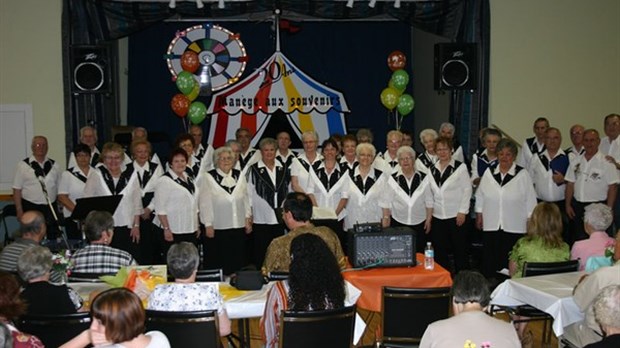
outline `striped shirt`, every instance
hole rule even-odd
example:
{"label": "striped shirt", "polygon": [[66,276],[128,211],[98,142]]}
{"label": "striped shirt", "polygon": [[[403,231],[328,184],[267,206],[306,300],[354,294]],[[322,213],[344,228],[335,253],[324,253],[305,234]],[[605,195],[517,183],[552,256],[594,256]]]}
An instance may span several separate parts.
{"label": "striped shirt", "polygon": [[5,247],[0,254],[0,270],[11,272],[17,272],[17,260],[24,250],[39,245],[36,241],[29,239],[19,238],[12,243]]}
{"label": "striped shirt", "polygon": [[136,265],[137,263],[128,252],[105,245],[101,244],[91,244],[77,251],[71,258],[73,262],[72,272],[87,273],[116,273],[122,266]]}

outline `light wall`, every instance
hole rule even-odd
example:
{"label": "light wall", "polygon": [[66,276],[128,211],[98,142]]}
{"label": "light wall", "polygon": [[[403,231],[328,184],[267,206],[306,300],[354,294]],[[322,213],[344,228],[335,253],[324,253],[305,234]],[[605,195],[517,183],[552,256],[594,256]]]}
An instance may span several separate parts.
{"label": "light wall", "polygon": [[581,0],[522,0],[518,1],[500,0],[491,0],[491,39],[489,120],[520,141],[532,135],[532,122],[539,116],[546,116],[552,125],[558,127],[564,135],[563,146],[569,146],[568,129],[572,124],[581,123],[588,128],[592,127],[602,130],[603,117],[610,113],[620,113],[620,19],[620,0],[585,1]]}
{"label": "light wall", "polygon": [[65,151],[64,106],[63,95],[61,25],[62,0],[0,0],[0,104],[33,104],[34,133],[47,136],[50,147],[49,156],[58,161],[61,166],[65,166]]}

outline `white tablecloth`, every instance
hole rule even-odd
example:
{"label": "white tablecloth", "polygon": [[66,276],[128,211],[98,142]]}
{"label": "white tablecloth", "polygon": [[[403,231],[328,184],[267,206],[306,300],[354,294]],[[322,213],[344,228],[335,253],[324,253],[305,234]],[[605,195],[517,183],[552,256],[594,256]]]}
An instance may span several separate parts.
{"label": "white tablecloth", "polygon": [[554,318],[553,329],[557,337],[562,336],[564,327],[584,319],[584,315],[579,309],[573,299],[572,292],[584,272],[572,272],[506,280],[497,287],[492,294],[492,299],[491,304],[509,306],[516,306],[526,304],[530,305],[549,314]]}

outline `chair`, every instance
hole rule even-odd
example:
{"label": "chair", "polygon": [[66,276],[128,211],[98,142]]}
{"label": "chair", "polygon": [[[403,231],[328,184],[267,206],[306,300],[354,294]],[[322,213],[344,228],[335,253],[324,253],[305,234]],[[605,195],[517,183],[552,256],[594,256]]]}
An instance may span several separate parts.
{"label": "chair", "polygon": [[450,303],[450,287],[435,288],[412,288],[382,287],[382,337],[381,341],[383,347],[415,347],[419,343],[424,332],[430,323],[449,317]]}
{"label": "chair", "polygon": [[[551,325],[553,321],[553,317],[541,310],[529,305],[524,305],[515,307],[499,307],[505,310],[511,317],[516,316],[525,317],[525,319],[512,320],[513,323],[518,323],[534,321],[543,321],[543,325],[542,346],[549,346],[551,338],[552,330]],[[524,277],[546,275],[550,274],[574,272],[578,271],[579,265],[579,260],[569,260],[571,261],[549,262],[524,262],[522,276]]]}
{"label": "chair", "polygon": [[110,275],[114,277],[115,273],[87,273],[73,272],[67,278],[68,282],[80,282],[99,283],[104,282],[99,278],[102,276]]}
{"label": "chair", "polygon": [[1,222],[0,228],[4,228],[4,234],[3,241],[4,239],[4,245],[10,244],[8,243],[14,240],[13,239],[10,234],[7,223],[6,219],[9,217],[14,217],[17,222],[16,212],[16,208],[14,204],[9,204],[0,209],[0,224]]}
{"label": "chair", "polygon": [[351,347],[353,337],[356,306],[350,306],[336,309],[316,311],[282,311],[280,315],[279,348],[336,348]]}
{"label": "chair", "polygon": [[[216,269],[205,269],[199,270],[198,269],[195,282],[223,282],[224,278],[223,269],[220,268]],[[168,277],[168,281],[173,282],[175,278],[170,275]]]}
{"label": "chair", "polygon": [[146,309],[146,331],[157,330],[163,332],[167,337],[170,343],[171,347],[196,347],[215,348],[219,347],[219,328],[216,310],[202,311],[194,311],[174,312],[150,310]]}
{"label": "chair", "polygon": [[86,312],[60,315],[24,315],[16,323],[18,328],[22,331],[36,336],[43,342],[46,347],[58,347],[71,339],[90,327],[91,323],[90,313]]}
{"label": "chair", "polygon": [[273,281],[286,280],[289,278],[289,273],[287,272],[277,271],[273,271],[268,273],[267,277],[269,281]]}

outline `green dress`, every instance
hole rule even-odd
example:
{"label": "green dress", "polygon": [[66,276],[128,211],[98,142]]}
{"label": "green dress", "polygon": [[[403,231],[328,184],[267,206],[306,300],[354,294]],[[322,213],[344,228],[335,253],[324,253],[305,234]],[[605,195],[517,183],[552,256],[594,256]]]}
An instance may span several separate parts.
{"label": "green dress", "polygon": [[543,239],[539,237],[535,237],[530,239],[523,237],[516,242],[509,256],[509,260],[515,262],[517,266],[516,271],[512,278],[518,278],[522,277],[523,266],[525,262],[551,262],[566,261],[570,259],[570,251],[569,247],[566,243],[562,242],[561,246],[553,248],[545,245]]}

